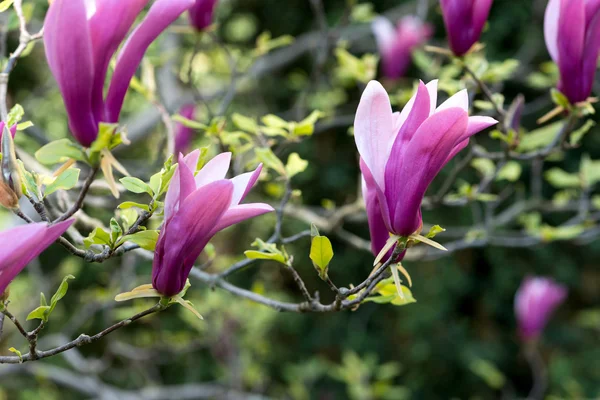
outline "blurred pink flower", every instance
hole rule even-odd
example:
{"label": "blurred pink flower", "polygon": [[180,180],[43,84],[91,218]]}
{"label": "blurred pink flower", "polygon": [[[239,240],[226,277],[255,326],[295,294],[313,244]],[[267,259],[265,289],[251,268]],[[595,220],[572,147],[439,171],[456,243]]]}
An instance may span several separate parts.
{"label": "blurred pink flower", "polygon": [[546,9],[544,24],[544,32],[546,44],[551,57],[558,65],[560,73],[560,80],[557,88],[573,103],[584,101],[590,96],[595,77],[600,46],[600,0],[550,0]]}
{"label": "blurred pink flower", "polygon": [[427,41],[431,36],[433,32],[432,26],[423,22],[418,18],[413,16],[408,16],[401,19],[395,28],[389,20],[383,17],[378,17],[373,21],[372,26],[377,42],[382,61],[382,72],[387,78],[394,79],[402,77],[406,72],[410,65],[413,51]]}
{"label": "blurred pink flower", "polygon": [[216,5],[218,0],[196,0],[195,4],[189,9],[189,18],[190,22],[198,31],[202,31],[212,24],[214,11]]}
{"label": "blurred pink flower", "polygon": [[550,278],[540,277],[527,277],[518,290],[515,296],[515,312],[519,327],[519,331],[522,338],[526,340],[536,338],[541,334],[551,315],[556,308],[566,299],[567,293],[567,289],[564,285],[560,285]]}
{"label": "blurred pink flower", "polygon": [[470,49],[479,39],[489,14],[493,0],[440,0],[440,4],[450,46],[455,55],[461,56],[468,52]]}

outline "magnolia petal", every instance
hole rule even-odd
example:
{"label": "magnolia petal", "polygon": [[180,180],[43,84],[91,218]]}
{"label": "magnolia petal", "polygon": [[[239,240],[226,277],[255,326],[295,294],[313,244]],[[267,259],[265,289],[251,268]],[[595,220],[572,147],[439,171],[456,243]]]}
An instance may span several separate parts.
{"label": "magnolia petal", "polygon": [[144,19],[132,33],[118,55],[116,66],[109,89],[106,100],[106,115],[108,122],[117,122],[119,117],[120,113],[129,84],[137,69],[147,49],[154,40],[174,21],[185,11],[194,4],[194,0],[157,0],[152,6]]}
{"label": "magnolia petal", "polygon": [[89,146],[96,139],[98,131],[98,124],[94,116],[92,105],[92,97],[95,67],[93,61],[92,46],[86,13],[86,8],[83,0],[55,0],[50,7],[44,23],[44,42],[47,60],[51,71],[59,86],[68,115],[70,129],[77,140],[84,146]]}
{"label": "magnolia petal", "polygon": [[173,215],[177,212],[182,203],[196,188],[193,172],[192,171],[184,160],[180,155],[178,166],[172,178],[166,195],[164,208],[165,220],[170,220]]}
{"label": "magnolia petal", "polygon": [[197,174],[195,179],[197,188],[212,182],[225,178],[231,162],[231,158],[232,154],[229,152],[225,152],[227,153],[222,153],[216,156],[207,163]]}
{"label": "magnolia petal", "polygon": [[544,37],[548,51],[552,59],[556,62],[558,62],[559,53],[558,52],[558,31],[560,11],[560,4],[561,0],[549,0],[548,4],[545,11],[544,24]]}
{"label": "magnolia petal", "polygon": [[385,190],[385,182],[384,178],[385,168],[390,153],[397,133],[394,129],[394,123],[390,101],[387,93],[381,84],[376,81],[370,81],[363,93],[357,110],[354,125],[354,132],[355,140],[359,153],[371,172],[374,180],[381,189]]}
{"label": "magnolia petal", "polygon": [[219,231],[248,219],[265,214],[266,213],[274,211],[273,207],[267,204],[261,203],[251,203],[232,206],[225,212],[213,230],[213,235]]}
{"label": "magnolia petal", "polygon": [[386,17],[379,16],[374,18],[371,25],[372,30],[376,39],[377,43],[380,53],[386,53],[391,47],[396,38],[396,31],[393,25]]}
{"label": "magnolia petal", "polygon": [[231,206],[237,205],[245,198],[248,193],[252,188],[258,179],[261,173],[263,165],[262,166],[262,162],[254,171],[242,174],[235,177],[231,179],[231,180],[234,185],[234,189]]}
{"label": "magnolia petal", "polygon": [[449,98],[437,108],[435,112],[437,112],[451,108],[455,107],[460,108],[467,112],[469,108],[469,101],[467,89],[463,89],[455,94]]}

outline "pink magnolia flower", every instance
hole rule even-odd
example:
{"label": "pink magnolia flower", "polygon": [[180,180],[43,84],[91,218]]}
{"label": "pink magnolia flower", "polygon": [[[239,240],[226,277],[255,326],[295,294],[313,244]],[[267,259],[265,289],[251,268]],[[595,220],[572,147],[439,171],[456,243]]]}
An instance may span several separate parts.
{"label": "pink magnolia flower", "polygon": [[461,56],[468,52],[470,49],[479,39],[490,11],[493,0],[440,0],[441,8],[450,46],[455,55]]}
{"label": "pink magnolia flower", "polygon": [[379,82],[371,81],[363,93],[357,111],[354,124],[355,141],[361,158],[360,165],[363,177],[363,194],[365,199],[371,236],[373,253],[377,255],[385,245],[390,233],[402,236],[408,236],[420,230],[422,225],[421,211],[420,207],[427,188],[446,163],[468,144],[469,137],[498,122],[490,117],[468,117],[468,95],[466,90],[459,92],[436,108],[437,96],[437,79],[425,85],[421,81],[416,92],[401,112],[393,113],[388,94]]}
{"label": "pink magnolia flower", "polygon": [[422,22],[418,17],[408,16],[400,20],[395,28],[388,19],[382,17],[378,17],[373,21],[372,28],[376,38],[382,60],[382,69],[385,76],[391,79],[396,79],[403,76],[409,67],[411,62],[412,52],[427,41],[433,33],[431,25]]}
{"label": "pink magnolia flower", "polygon": [[178,167],[172,179],[165,201],[164,224],[157,243],[153,265],[153,286],[161,295],[172,296],[182,291],[193,265],[205,246],[216,233],[223,229],[247,219],[273,211],[271,205],[259,203],[240,204],[256,182],[262,169],[262,164],[255,171],[236,176],[231,179],[225,179],[231,161],[231,153],[222,153],[211,160],[193,177],[200,153],[198,149],[185,157],[180,156]]}
{"label": "pink magnolia flower", "polygon": [[541,334],[551,315],[556,308],[566,299],[567,293],[567,289],[564,285],[560,285],[550,278],[538,277],[527,277],[518,290],[515,296],[515,312],[522,338],[526,340],[536,338]]}
{"label": "pink magnolia flower", "polygon": [[[181,123],[177,123],[175,131],[175,154],[187,153],[191,145],[195,131],[194,129],[188,127]],[[180,115],[188,119],[193,120],[195,112],[195,105],[184,105],[180,111]]]}
{"label": "pink magnolia flower", "polygon": [[104,88],[109,62],[130,29],[136,18],[150,0],[55,0],[51,5],[45,20],[44,44],[49,67],[57,82],[64,101],[68,116],[70,129],[77,140],[84,146],[88,146],[97,138],[99,122],[117,123],[125,96],[131,80],[148,47],[177,17],[194,4],[194,0],[158,0],[154,2],[144,19],[133,31],[117,55],[116,67],[105,99]]}
{"label": "pink magnolia flower", "polygon": [[34,223],[20,226],[0,232],[0,268],[0,295],[5,291],[9,284],[33,259],[37,257],[66,231],[73,222],[73,220],[68,220],[63,222],[50,226],[45,223]]}
{"label": "pink magnolia flower", "polygon": [[189,18],[190,22],[198,31],[202,31],[212,24],[214,9],[217,3],[217,0],[196,0],[195,4],[189,9]]}
{"label": "pink magnolia flower", "polygon": [[575,103],[586,100],[590,96],[595,75],[600,47],[600,0],[550,0],[546,9],[544,24],[544,32],[546,44],[551,57],[558,65],[560,73],[560,80],[557,88],[568,98],[571,103]]}

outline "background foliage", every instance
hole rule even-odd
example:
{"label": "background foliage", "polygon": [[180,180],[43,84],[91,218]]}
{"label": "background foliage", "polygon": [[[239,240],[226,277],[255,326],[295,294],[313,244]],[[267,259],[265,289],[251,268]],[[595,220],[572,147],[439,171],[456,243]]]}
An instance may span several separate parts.
{"label": "background foliage", "polygon": [[[548,368],[551,398],[594,398],[600,396],[599,346],[600,324],[600,245],[594,240],[581,243],[554,242],[518,249],[497,246],[460,250],[437,260],[405,262],[414,282],[413,293],[418,302],[406,307],[366,304],[356,311],[331,314],[284,314],[194,282],[188,294],[206,319],[199,321],[179,307],[134,323],[102,341],[48,360],[17,366],[0,366],[0,399],[149,398],[243,398],[247,396],[304,399],[494,398],[526,396],[533,382],[517,336],[513,308],[514,292],[527,274],[550,275],[569,286],[569,297],[546,329],[540,346]],[[377,52],[368,23],[352,22],[329,35],[329,50],[319,50],[320,24],[307,0],[223,0],[218,8],[215,33],[196,40],[183,19],[149,51],[145,68],[155,68],[160,98],[176,113],[182,84],[172,77],[190,78],[214,110],[219,108],[230,81],[230,66],[220,40],[244,70],[238,92],[227,111],[253,117],[276,114],[287,120],[301,120],[316,108],[326,113],[312,137],[282,149],[281,160],[294,151],[310,162],[307,170],[293,178],[293,188],[302,191],[291,203],[315,207],[351,204],[357,197],[358,162],[353,137],[348,133],[363,85],[341,80],[335,53],[337,40],[346,40],[348,51],[356,56]],[[24,317],[37,304],[39,292],[51,293],[67,273],[76,277],[45,330],[45,344],[57,344],[82,332],[93,332],[147,307],[144,299],[117,306],[113,295],[149,281],[151,262],[130,254],[95,265],[68,256],[58,245],[48,251],[11,285],[12,310]],[[533,75],[549,58],[543,42],[542,23],[545,1],[496,0],[482,41],[489,61],[520,60],[518,71],[496,87],[508,100],[523,92],[527,101],[523,126],[534,130],[536,118],[553,107],[542,75]],[[17,144],[33,153],[39,146],[39,137],[51,140],[68,135],[62,102],[44,61],[43,47],[39,42],[11,75],[10,102],[22,104],[35,126],[17,137]],[[125,107],[133,144],[116,154],[134,176],[147,177],[161,165],[163,129],[158,116],[142,93],[131,91]],[[269,236],[274,216],[264,216],[218,235],[213,243],[219,255],[210,267],[215,272],[242,258],[254,238]],[[284,300],[297,301],[300,296],[291,278],[276,263],[264,262],[235,276],[233,283]],[[372,255],[331,235],[335,256],[329,270],[332,278],[341,284],[358,283],[371,269]],[[485,210],[481,202],[473,202],[464,207],[443,207],[424,214],[424,221],[445,226],[471,227]],[[309,288],[320,291],[325,302],[334,298],[318,277],[309,259],[309,237],[287,247]],[[576,173],[583,152],[600,158],[600,131],[592,127],[579,148],[569,153],[559,167]],[[275,38],[292,34],[296,41],[256,60],[256,38],[267,30]],[[370,3],[374,13],[386,13],[393,19],[417,10],[415,1],[384,0]],[[349,0],[324,0],[325,21],[333,28],[346,16]],[[414,79],[431,80],[430,71],[415,66],[397,85],[399,102],[412,90]],[[99,206],[87,205],[102,220],[107,221],[118,202],[101,191],[93,194]],[[283,188],[276,180],[259,185],[250,196],[276,204]],[[427,16],[437,29],[432,44],[445,46],[445,34],[439,8],[432,3]],[[10,49],[19,41],[12,18],[4,12],[1,16]],[[0,342],[2,355],[21,340],[8,324]],[[40,25],[47,6],[44,1],[25,1],[31,8],[33,26]],[[359,215],[346,224],[347,230],[368,239],[367,223]],[[284,237],[308,228],[305,222],[287,218]],[[505,184],[524,189],[530,184],[525,170],[519,181]],[[368,3],[361,3],[354,16],[357,20],[368,15]],[[215,142],[209,135],[198,134],[197,146]],[[562,223],[567,216],[553,213],[545,223]],[[543,195],[550,199],[557,190],[544,183]],[[2,213],[0,224],[11,225],[12,215]],[[471,168],[464,178],[473,183],[478,173]],[[494,144],[485,132],[478,141]],[[205,110],[196,119],[208,122]],[[107,212],[103,202],[113,202]],[[446,80],[451,85],[459,76]]]}

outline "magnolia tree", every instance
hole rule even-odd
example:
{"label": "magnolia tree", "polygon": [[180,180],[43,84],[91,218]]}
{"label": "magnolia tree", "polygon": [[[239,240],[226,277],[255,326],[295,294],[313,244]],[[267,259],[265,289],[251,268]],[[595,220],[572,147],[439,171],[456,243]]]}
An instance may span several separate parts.
{"label": "magnolia tree", "polygon": [[[600,163],[584,155],[577,173],[546,165],[576,148],[594,123],[589,116],[594,113],[592,92],[600,47],[600,2],[592,0],[549,0],[545,10],[544,37],[551,62],[528,78],[554,103],[537,101],[530,107],[524,96],[505,98],[502,84],[520,72],[517,60],[487,61],[485,43],[480,42],[493,0],[445,0],[404,5],[397,24],[386,15],[375,16],[367,5],[348,1],[342,18],[331,27],[322,0],[309,1],[319,28],[310,44],[296,42],[292,36],[259,35],[254,49],[246,50],[222,42],[212,15],[220,6],[215,0],[50,0],[42,28],[29,20],[31,4],[26,0],[0,1],[4,18],[19,32],[19,44],[3,62],[0,86],[2,145],[0,204],[23,221],[0,233],[0,324],[13,323],[24,340],[11,339],[13,355],[0,355],[0,363],[25,363],[52,357],[99,340],[111,341],[109,334],[142,318],[161,318],[164,310],[181,306],[202,320],[202,295],[194,305],[188,300],[203,285],[226,293],[232,303],[241,298],[250,313],[254,303],[280,311],[304,313],[351,313],[367,302],[407,307],[405,313],[418,312],[419,281],[412,282],[410,270],[418,267],[418,260],[436,258],[461,249],[491,245],[519,248],[555,241],[589,242],[597,236],[600,198],[592,193],[600,177]],[[70,275],[66,275],[51,298],[43,295],[24,320],[10,310],[37,297],[33,289],[12,295],[10,282],[53,243],[90,265],[120,258],[149,260],[153,268],[137,272],[131,286],[112,292],[104,307],[115,307],[114,302],[134,302],[136,311],[90,335],[71,329],[54,346],[40,347],[46,325],[65,323],[52,315],[58,303],[68,301]],[[294,180],[310,166],[294,149],[332,127],[348,127],[356,145],[356,196],[344,205],[324,202],[323,208],[304,206]],[[35,110],[26,109],[7,98],[8,84],[21,59],[42,43],[52,84],[62,96],[57,126],[68,126],[69,136],[52,141],[35,127]],[[300,97],[295,114],[253,114],[236,105],[236,98],[247,93],[255,80],[305,52],[308,45],[314,49],[313,77]],[[531,397],[543,398],[546,382],[536,343],[553,309],[566,299],[567,288],[548,277],[528,277],[515,294],[515,316],[535,380]],[[268,295],[269,289],[234,285],[236,274],[264,263],[277,264],[297,285],[285,297]],[[253,218],[265,235],[240,245],[249,249],[242,254],[228,254],[209,243],[220,231]],[[363,279],[353,282],[336,279],[336,270],[352,266],[337,263],[329,236],[338,243],[372,253],[372,265],[362,266]],[[129,169],[121,158],[143,140],[153,130],[155,155],[145,155],[143,164]],[[472,209],[472,225],[452,227],[452,217],[428,212],[439,207]],[[379,52],[358,55],[350,50],[355,25],[362,36],[374,36]],[[441,11],[448,41],[432,43],[433,28],[426,17]],[[152,116],[142,117],[142,127],[121,116],[150,105]],[[38,143],[33,154],[14,144],[20,136],[30,136]],[[332,294],[319,293],[307,283],[307,275],[317,275]],[[292,242],[310,242],[310,254],[292,254]],[[546,214],[571,213],[561,225],[546,223]],[[362,92],[359,104],[348,104],[344,93],[355,88]],[[521,115],[538,113],[537,125],[521,126]],[[405,77],[409,67],[421,72],[421,80]],[[556,189],[553,199],[543,198],[545,184]],[[344,227],[349,220],[362,226],[353,232]],[[309,259],[315,269],[297,265]],[[309,97],[320,109],[307,108]],[[518,184],[527,173],[529,185]]]}

